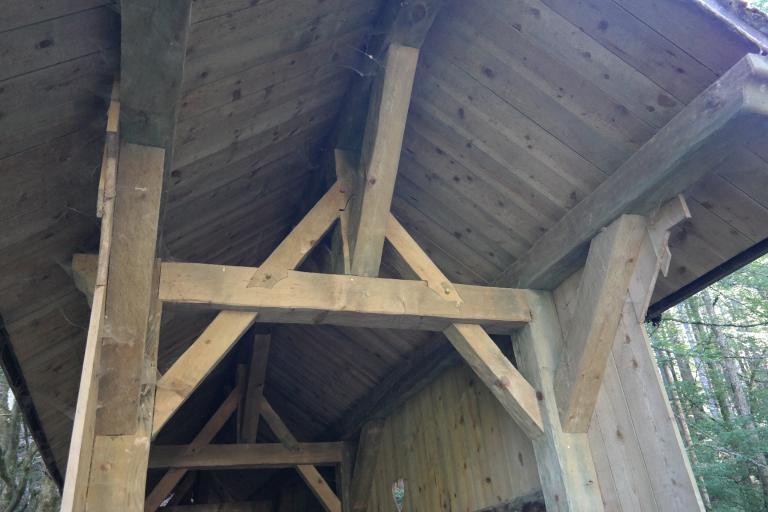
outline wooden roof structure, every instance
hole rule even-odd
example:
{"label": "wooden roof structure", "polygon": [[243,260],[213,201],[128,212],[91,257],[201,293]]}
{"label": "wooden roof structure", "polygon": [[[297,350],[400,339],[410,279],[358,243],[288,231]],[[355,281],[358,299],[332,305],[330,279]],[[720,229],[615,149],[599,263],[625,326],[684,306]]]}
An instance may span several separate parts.
{"label": "wooden roof structure", "polygon": [[[237,267],[261,267],[313,207],[326,201],[363,210],[383,207],[325,198],[340,169],[357,167],[361,146],[364,165],[377,157],[364,135],[371,85],[384,75],[394,47],[417,48],[411,94],[376,113],[389,123],[399,108],[407,114],[402,142],[378,150],[398,149],[390,211],[405,233],[402,245],[412,238],[462,297],[481,285],[551,290],[584,264],[590,240],[623,213],[651,214],[681,190],[691,217],[672,228],[668,246],[674,256],[666,276],[660,276],[648,301],[653,314],[768,249],[768,140],[764,84],[742,95],[757,114],[742,115],[729,101],[740,96],[741,78],[764,72],[760,58],[768,43],[747,35],[696,0],[460,0],[399,2],[386,0],[208,0],[151,2],[135,11],[107,0],[4,0],[0,28],[0,296],[0,355],[52,475],[64,481],[89,324],[89,288],[81,276],[95,272],[96,260],[72,256],[99,251],[98,203],[110,103],[120,102],[120,134],[127,142],[165,148],[157,255],[164,261],[160,290],[169,302],[207,302],[227,310],[254,297],[196,296],[183,288],[184,279],[210,280],[225,266],[231,279],[242,281]],[[265,303],[248,303],[272,325],[261,389],[294,440],[330,443],[356,437],[367,420],[386,416],[460,358],[440,331],[464,318],[508,332],[508,311],[493,318],[493,301],[455,313],[435,308],[433,325],[410,312],[372,324],[376,311],[357,324],[308,294],[300,324],[287,315],[264,316]],[[260,335],[241,317],[243,340],[227,351],[186,403],[177,403],[156,441],[159,445],[189,443],[235,387],[237,368],[246,365]],[[164,376],[217,316],[210,308],[166,306],[159,335],[157,370]],[[339,269],[338,233],[323,231],[290,267],[309,272]],[[253,473],[247,482],[221,484],[240,498],[291,475],[277,471]],[[381,261],[381,277],[405,277],[403,258],[388,232]],[[309,289],[357,286],[345,276],[307,285],[298,272],[279,276]],[[681,187],[663,166],[695,168],[695,178]],[[251,425],[250,441],[281,438],[272,421],[267,428]],[[360,248],[378,228],[350,223]],[[667,160],[655,175],[646,156],[661,153]],[[367,276],[368,257],[351,258],[364,263],[352,274]],[[235,436],[231,421],[219,436]],[[322,456],[311,451],[300,465]],[[707,117],[723,105],[733,110]],[[178,268],[178,281],[165,278]]]}

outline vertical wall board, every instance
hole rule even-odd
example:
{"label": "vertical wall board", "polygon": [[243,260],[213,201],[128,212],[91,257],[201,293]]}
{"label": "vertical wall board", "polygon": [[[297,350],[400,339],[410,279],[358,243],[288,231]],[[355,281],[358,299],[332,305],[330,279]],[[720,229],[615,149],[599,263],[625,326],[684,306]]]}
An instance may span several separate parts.
{"label": "vertical wall board", "polygon": [[[627,301],[623,313],[588,434],[605,510],[630,511],[666,511],[675,512],[704,510],[692,473],[688,459],[680,438],[644,327],[637,319],[633,304]],[[562,322],[568,322],[572,313],[581,272],[577,271],[563,282],[554,292],[556,306]]]}
{"label": "vertical wall board", "polygon": [[405,511],[477,510],[507,502],[537,491],[540,487],[531,443],[469,367],[461,366],[449,370],[394,412],[385,422],[368,510],[387,512],[395,511],[391,485],[402,477],[405,481]]}

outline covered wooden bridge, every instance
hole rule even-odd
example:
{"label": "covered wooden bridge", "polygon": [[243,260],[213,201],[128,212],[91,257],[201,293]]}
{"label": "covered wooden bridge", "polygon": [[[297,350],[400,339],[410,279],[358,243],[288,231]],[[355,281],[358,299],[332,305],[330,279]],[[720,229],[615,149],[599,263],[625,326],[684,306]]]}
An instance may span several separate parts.
{"label": "covered wooden bridge", "polygon": [[494,511],[544,508],[551,511],[693,511],[703,506],[643,328],[643,321],[768,249],[768,62],[765,36],[701,0],[2,0],[0,4],[0,355],[50,472],[63,484],[63,511],[395,511],[399,495],[405,511]]}

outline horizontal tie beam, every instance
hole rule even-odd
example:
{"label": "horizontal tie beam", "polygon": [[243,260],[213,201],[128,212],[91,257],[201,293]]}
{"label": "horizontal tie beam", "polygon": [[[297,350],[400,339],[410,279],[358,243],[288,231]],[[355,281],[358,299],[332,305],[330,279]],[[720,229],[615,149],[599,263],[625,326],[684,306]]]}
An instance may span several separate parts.
{"label": "horizontal tie beam", "polygon": [[247,287],[256,268],[185,263],[162,263],[160,295],[162,301],[215,309],[240,310],[258,313],[258,322],[347,325],[374,328],[398,328],[440,331],[455,323],[472,323],[482,325],[491,333],[509,333],[531,321],[524,291],[514,289],[461,285],[454,287],[463,300],[461,304],[446,300],[428,286],[427,282],[287,271],[269,287]]}

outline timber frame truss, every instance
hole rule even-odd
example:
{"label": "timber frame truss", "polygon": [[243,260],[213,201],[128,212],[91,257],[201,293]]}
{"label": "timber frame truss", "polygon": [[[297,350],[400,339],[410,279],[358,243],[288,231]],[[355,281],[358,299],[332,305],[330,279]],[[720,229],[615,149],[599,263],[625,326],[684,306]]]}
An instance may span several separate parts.
{"label": "timber frame truss", "polygon": [[[184,480],[188,470],[229,467],[295,467],[328,512],[364,510],[372,480],[381,423],[373,420],[364,426],[354,468],[347,443],[300,443],[262,394],[270,334],[255,332],[250,366],[189,446],[159,446],[150,454],[150,443],[240,338],[258,323],[305,323],[417,329],[442,332],[534,444],[545,500],[552,510],[603,510],[586,434],[612,346],[642,322],[657,275],[669,268],[668,230],[690,216],[684,200],[676,195],[698,176],[693,172],[671,179],[682,157],[666,153],[656,138],[649,142],[652,159],[644,161],[644,147],[582,204],[601,206],[610,192],[619,197],[597,224],[575,229],[570,216],[548,233],[517,266],[518,271],[540,261],[556,265],[589,246],[571,318],[558,317],[550,291],[452,284],[390,211],[420,45],[440,3],[426,1],[407,24],[397,15],[376,59],[383,68],[374,78],[361,142],[347,144],[362,118],[346,113],[336,142],[336,181],[259,268],[166,262],[157,259],[163,176],[168,171],[173,112],[163,111],[161,97],[175,97],[167,73],[180,72],[178,54],[174,63],[160,62],[150,48],[163,37],[152,37],[141,52],[125,40],[147,25],[142,8],[124,9],[123,75],[150,76],[148,69],[131,69],[146,60],[159,71],[156,83],[137,85],[123,80],[127,119],[118,121],[117,86],[111,106],[99,198],[102,232],[99,256],[76,255],[72,265],[78,286],[91,297],[92,311],[71,447],[62,510],[156,510]],[[168,371],[159,376],[155,367],[162,303],[177,303],[221,311]],[[738,133],[751,129],[752,115],[743,108],[712,110],[711,97],[695,101],[670,123],[676,150],[681,137],[697,141],[712,136],[712,129],[688,127],[704,102],[711,122]],[[296,271],[320,240],[333,229],[336,274]],[[188,2],[168,1],[163,15],[177,40],[188,22]],[[404,280],[378,278],[385,240],[401,260]],[[621,189],[635,193],[636,165],[651,166],[656,180],[643,196],[623,197]],[[235,412],[239,414],[237,445],[210,444],[218,431]],[[517,368],[501,351],[488,334],[514,334]],[[340,494],[336,494],[316,469],[317,465],[339,466]],[[280,442],[256,443],[259,417],[265,420]],[[147,468],[169,468],[155,488],[145,493]],[[743,87],[743,69],[722,78],[723,87]],[[712,93],[729,100],[729,90]],[[668,186],[662,198],[655,187]],[[554,257],[546,244],[557,245]],[[623,215],[629,208],[641,214]]]}

